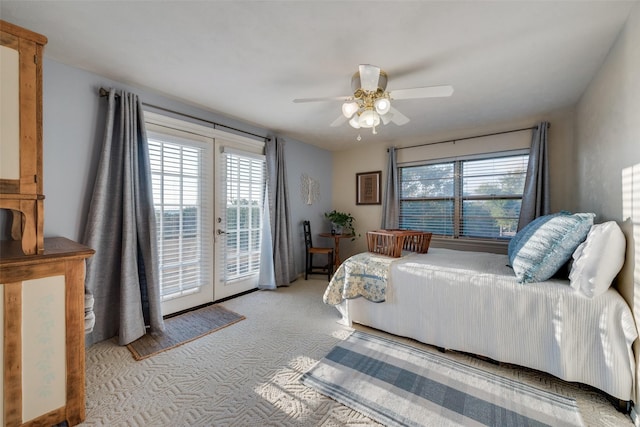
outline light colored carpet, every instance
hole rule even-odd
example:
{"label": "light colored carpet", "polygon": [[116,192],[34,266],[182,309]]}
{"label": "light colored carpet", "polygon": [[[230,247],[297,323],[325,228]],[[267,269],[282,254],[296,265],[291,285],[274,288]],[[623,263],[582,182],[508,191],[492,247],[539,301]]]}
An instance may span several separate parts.
{"label": "light colored carpet", "polygon": [[[353,330],[336,323],[340,316],[335,309],[322,303],[322,295],[328,282],[321,280],[298,280],[289,287],[271,291],[259,291],[222,303],[225,307],[246,316],[246,320],[178,347],[141,361],[135,361],[128,349],[111,340],[96,344],[87,350],[87,419],[82,425],[135,426],[373,426],[375,422],[303,385],[299,378]],[[629,417],[616,411],[603,394],[587,386],[571,384],[541,373],[509,365],[495,365],[461,353],[447,352],[446,357],[576,399],[586,426],[632,426]],[[397,339],[428,351],[438,352],[431,347],[403,339]],[[359,330],[385,336],[389,335],[356,325]]]}

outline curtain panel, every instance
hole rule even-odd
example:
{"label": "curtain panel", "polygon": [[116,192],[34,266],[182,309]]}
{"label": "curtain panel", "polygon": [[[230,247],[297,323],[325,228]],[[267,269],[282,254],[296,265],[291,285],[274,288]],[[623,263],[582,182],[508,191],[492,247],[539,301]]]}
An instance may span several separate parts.
{"label": "curtain panel", "polygon": [[550,189],[549,166],[547,143],[549,122],[541,122],[533,132],[526,178],[523,192],[522,201],[518,225],[518,230],[520,230],[534,219],[540,216],[546,215],[550,213]]}
{"label": "curtain panel", "polygon": [[154,214],[149,157],[142,107],[137,95],[111,89],[108,96],[108,108],[105,124],[103,144],[83,242],[96,250],[95,256],[87,261],[86,289],[94,298],[95,326],[92,333],[87,335],[87,345],[118,335],[120,345],[125,345],[144,335],[148,326],[154,331],[162,331],[164,326],[161,312],[155,213]]}
{"label": "curtain panel", "polygon": [[399,211],[398,188],[399,179],[398,178],[397,155],[395,146],[388,149],[388,156],[386,180],[384,197],[383,198],[383,208],[381,224],[381,229],[395,229],[399,228]]}
{"label": "curtain panel", "polygon": [[269,198],[269,188],[268,183],[265,186],[265,194],[263,200],[262,234],[260,260],[260,268],[258,282],[258,288],[265,290],[269,289],[272,290],[277,288],[275,274],[273,250],[273,241],[271,231],[271,220]]}
{"label": "curtain panel", "polygon": [[296,277],[292,246],[291,225],[289,202],[289,196],[286,173],[285,156],[284,150],[286,142],[281,138],[274,137],[266,141],[265,149],[268,183],[269,204],[271,223],[271,231],[275,280],[276,286],[287,286]]}

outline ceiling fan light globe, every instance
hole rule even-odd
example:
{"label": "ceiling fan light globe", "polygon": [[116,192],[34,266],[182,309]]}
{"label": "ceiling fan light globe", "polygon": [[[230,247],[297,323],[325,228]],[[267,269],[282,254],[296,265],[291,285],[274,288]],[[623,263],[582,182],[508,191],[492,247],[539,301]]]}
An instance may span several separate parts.
{"label": "ceiling fan light globe", "polygon": [[375,101],[374,105],[376,110],[378,114],[383,115],[384,115],[389,112],[391,106],[389,100],[385,98],[380,98]]}
{"label": "ceiling fan light globe", "polygon": [[353,128],[358,129],[360,128],[359,119],[358,121],[358,116],[353,116],[349,122],[348,122]]}
{"label": "ceiling fan light globe", "polygon": [[378,126],[380,122],[380,118],[379,114],[372,109],[367,109],[360,115],[359,119],[359,123],[360,127],[369,128],[376,126]]}
{"label": "ceiling fan light globe", "polygon": [[351,118],[355,112],[357,112],[358,108],[358,104],[354,102],[345,102],[342,106],[342,111],[343,115],[347,118]]}

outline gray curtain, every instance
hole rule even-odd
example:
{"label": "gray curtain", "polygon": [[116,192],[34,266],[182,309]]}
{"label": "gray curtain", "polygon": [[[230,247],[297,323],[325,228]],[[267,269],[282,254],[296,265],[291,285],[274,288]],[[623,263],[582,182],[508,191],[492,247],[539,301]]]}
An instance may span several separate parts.
{"label": "gray curtain", "polygon": [[95,326],[93,332],[86,336],[87,343],[91,344],[118,335],[120,345],[125,345],[144,335],[148,324],[152,331],[162,331],[164,327],[161,311],[155,222],[148,148],[141,104],[136,95],[111,89],[109,93],[103,144],[83,242],[97,252],[87,261],[86,288],[94,297]]}
{"label": "gray curtain", "polygon": [[397,229],[399,226],[399,212],[398,189],[398,174],[396,152],[395,146],[388,149],[388,158],[386,180],[385,191],[383,201],[383,209],[381,225],[381,229]]}
{"label": "gray curtain", "polygon": [[265,191],[263,203],[263,213],[262,224],[263,232],[261,238],[260,269],[258,280],[258,288],[264,290],[271,290],[277,288],[275,276],[273,249],[273,241],[271,233],[271,220],[269,198],[269,188],[268,183],[265,186]]}
{"label": "gray curtain", "polygon": [[541,122],[533,131],[527,172],[523,194],[518,226],[518,231],[536,218],[550,213],[549,169],[547,145],[547,139],[549,122]]}
{"label": "gray curtain", "polygon": [[274,138],[267,140],[265,150],[268,182],[272,240],[273,246],[273,257],[275,277],[276,286],[287,286],[295,277],[295,269],[292,245],[289,203],[284,151],[285,142],[282,138]]}

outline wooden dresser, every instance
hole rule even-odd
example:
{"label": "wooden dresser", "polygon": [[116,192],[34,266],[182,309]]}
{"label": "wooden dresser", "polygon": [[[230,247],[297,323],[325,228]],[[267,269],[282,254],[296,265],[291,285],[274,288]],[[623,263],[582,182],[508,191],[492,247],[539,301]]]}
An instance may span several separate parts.
{"label": "wooden dresser", "polygon": [[0,118],[0,208],[10,210],[12,218],[11,234],[13,239],[22,241],[22,249],[25,254],[34,254],[43,252],[43,224],[44,220],[43,169],[42,84],[42,58],[44,46],[47,42],[46,37],[4,21],[0,20]]}
{"label": "wooden dresser", "polygon": [[92,249],[64,238],[46,238],[44,242],[44,252],[38,255],[24,255],[19,241],[5,241],[0,243],[0,299],[4,317],[3,352],[0,356],[4,370],[4,389],[2,399],[5,426],[33,425],[52,425],[66,420],[71,426],[80,423],[85,417],[85,352],[84,329],[84,294],[85,260],[94,253]]}
{"label": "wooden dresser", "polygon": [[[84,296],[85,260],[93,254],[93,250],[64,238],[44,239],[42,92],[42,55],[46,37],[4,21],[0,20],[0,208],[6,211],[0,218],[10,221],[11,240],[0,241],[0,303],[3,333],[0,337],[3,385],[0,391],[0,424],[7,426],[54,425],[65,421],[72,426],[85,419],[85,371]],[[0,224],[0,229],[10,228]]]}

